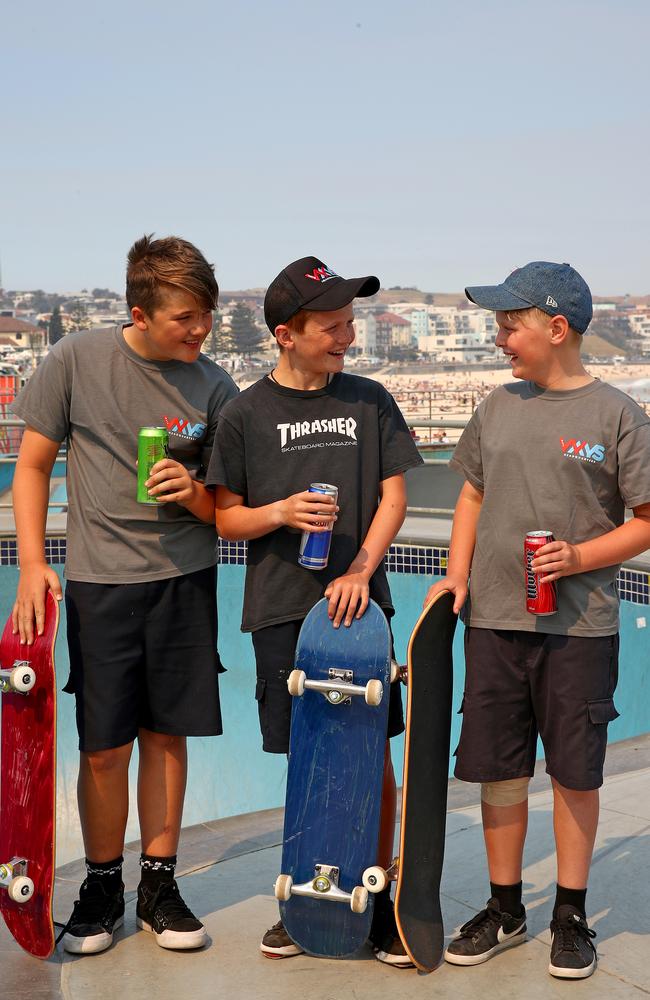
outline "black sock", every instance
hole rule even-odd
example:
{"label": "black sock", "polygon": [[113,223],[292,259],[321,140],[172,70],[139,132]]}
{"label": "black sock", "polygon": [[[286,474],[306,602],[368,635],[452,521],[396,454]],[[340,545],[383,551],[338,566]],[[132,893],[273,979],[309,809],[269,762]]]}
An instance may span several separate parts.
{"label": "black sock", "polygon": [[150,885],[159,884],[166,881],[170,882],[174,880],[175,874],[175,868],[177,861],[177,855],[165,857],[148,855],[142,852],[140,859],[141,875],[141,883]]}
{"label": "black sock", "polygon": [[491,895],[498,900],[501,911],[515,917],[519,916],[522,910],[522,883],[521,881],[516,884],[510,885],[501,885],[490,882],[491,891]]}
{"label": "black sock", "polygon": [[556,896],[553,911],[553,919],[557,919],[557,912],[559,907],[563,905],[568,904],[572,906],[586,919],[586,913],[585,906],[587,889],[572,889],[563,887],[557,884],[556,889]]}
{"label": "black sock", "polygon": [[87,858],[85,860],[87,871],[87,877],[88,881],[100,881],[102,886],[108,894],[113,895],[122,889],[122,869],[123,857],[120,856],[113,860],[106,862],[94,862]]}

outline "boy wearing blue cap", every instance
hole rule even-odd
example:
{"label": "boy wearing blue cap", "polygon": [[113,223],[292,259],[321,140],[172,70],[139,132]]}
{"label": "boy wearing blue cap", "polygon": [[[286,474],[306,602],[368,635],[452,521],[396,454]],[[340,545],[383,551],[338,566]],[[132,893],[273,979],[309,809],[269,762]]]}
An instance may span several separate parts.
{"label": "boy wearing blue cap", "polygon": [[[478,407],[460,439],[451,463],[465,478],[454,516],[447,576],[428,591],[427,602],[441,589],[451,589],[465,622],[466,679],[462,707],[463,721],[455,771],[457,779],[481,783],[481,805],[491,890],[488,906],[463,926],[444,954],[449,964],[477,965],[527,938],[521,876],[527,821],[528,780],[533,776],[537,736],[541,735],[554,795],[554,828],[557,856],[557,889],[551,924],[550,974],[559,978],[580,979],[593,974],[597,958],[585,912],[587,881],[597,826],[608,723],[618,716],[612,699],[617,682],[618,620],[617,574],[620,564],[650,546],[650,419],[627,395],[589,375],[580,359],[581,338],[592,318],[591,292],[571,265],[536,261],[514,271],[501,285],[466,288],[469,300],[496,313],[497,339],[518,381],[498,387]],[[557,581],[558,611],[540,618],[526,611],[522,542],[530,530],[550,530],[555,540],[541,547],[531,565],[543,581]],[[625,521],[626,507],[635,515]]]}

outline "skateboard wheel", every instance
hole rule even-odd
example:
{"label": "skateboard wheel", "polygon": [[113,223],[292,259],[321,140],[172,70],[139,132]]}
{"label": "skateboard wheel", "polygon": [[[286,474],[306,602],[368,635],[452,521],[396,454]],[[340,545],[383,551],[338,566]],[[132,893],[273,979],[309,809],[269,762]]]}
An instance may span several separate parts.
{"label": "skateboard wheel", "polygon": [[31,899],[34,893],[34,884],[32,880],[25,876],[19,876],[12,879],[7,890],[10,899],[17,903],[24,903]]}
{"label": "skateboard wheel", "polygon": [[27,693],[34,687],[36,679],[35,671],[31,667],[24,666],[13,668],[10,677],[10,685],[13,690],[20,693]]}
{"label": "skateboard wheel", "polygon": [[274,888],[275,895],[278,900],[286,901],[290,898],[293,881],[292,877],[290,875],[280,874],[276,880]]}
{"label": "skateboard wheel", "polygon": [[287,682],[287,684],[290,695],[300,697],[304,694],[306,677],[305,671],[295,669],[290,672]]}
{"label": "skateboard wheel", "polygon": [[356,886],[351,893],[350,904],[352,912],[361,914],[365,912],[368,902],[368,890],[361,886]]}
{"label": "skateboard wheel", "polygon": [[386,871],[379,866],[373,866],[368,868],[363,872],[362,879],[363,885],[369,892],[376,893],[383,891],[386,887],[388,883],[388,877]]}
{"label": "skateboard wheel", "polygon": [[369,680],[365,689],[365,700],[368,705],[373,706],[378,706],[382,700],[383,694],[383,686],[380,680]]}
{"label": "skateboard wheel", "polygon": [[390,667],[390,683],[394,683],[396,681],[400,679],[400,666],[396,660],[392,659]]}

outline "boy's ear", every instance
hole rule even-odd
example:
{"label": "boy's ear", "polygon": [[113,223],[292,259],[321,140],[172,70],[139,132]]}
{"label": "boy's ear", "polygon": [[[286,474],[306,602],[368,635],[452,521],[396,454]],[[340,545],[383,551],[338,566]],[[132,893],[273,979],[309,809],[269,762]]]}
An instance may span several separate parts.
{"label": "boy's ear", "polygon": [[567,339],[570,328],[568,321],[563,315],[559,315],[551,317],[549,327],[551,335],[551,342],[558,345],[565,342]]}
{"label": "boy's ear", "polygon": [[283,324],[281,324],[275,327],[275,335],[278,345],[282,348],[292,347],[293,345],[294,332],[287,326]]}
{"label": "boy's ear", "polygon": [[147,329],[146,315],[143,309],[137,305],[131,308],[131,317],[134,325],[139,329],[143,331]]}

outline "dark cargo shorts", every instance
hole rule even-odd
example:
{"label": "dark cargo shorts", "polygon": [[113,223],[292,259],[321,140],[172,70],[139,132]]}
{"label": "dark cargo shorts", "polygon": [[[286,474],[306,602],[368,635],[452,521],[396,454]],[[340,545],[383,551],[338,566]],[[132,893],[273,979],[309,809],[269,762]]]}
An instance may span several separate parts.
{"label": "dark cargo shorts", "polygon": [[602,785],[608,723],[618,717],[613,699],[618,677],[619,636],[581,637],[467,627],[465,631],[466,680],[461,709],[463,717],[455,774],[458,779],[474,782],[492,782],[533,776],[538,732],[544,747],[547,772],[564,787],[576,790],[592,790]]}
{"label": "dark cargo shorts", "polygon": [[214,566],[185,575],[157,581],[115,585],[68,581],[66,587],[67,633],[70,658],[70,677],[64,691],[75,694],[79,747],[83,752],[111,749],[134,741],[140,727],[159,733],[180,736],[218,736],[222,730],[217,674],[223,671],[217,652],[217,622]]}
{"label": "dark cargo shorts", "polygon": [[[269,626],[252,632],[252,638],[256,657],[257,673],[255,696],[258,704],[259,719],[264,752],[285,754],[289,753],[289,742],[292,698],[287,689],[287,678],[293,666],[298,638],[303,619]],[[404,723],[400,684],[394,682],[390,687],[390,694],[387,735],[390,739],[404,731]]]}

